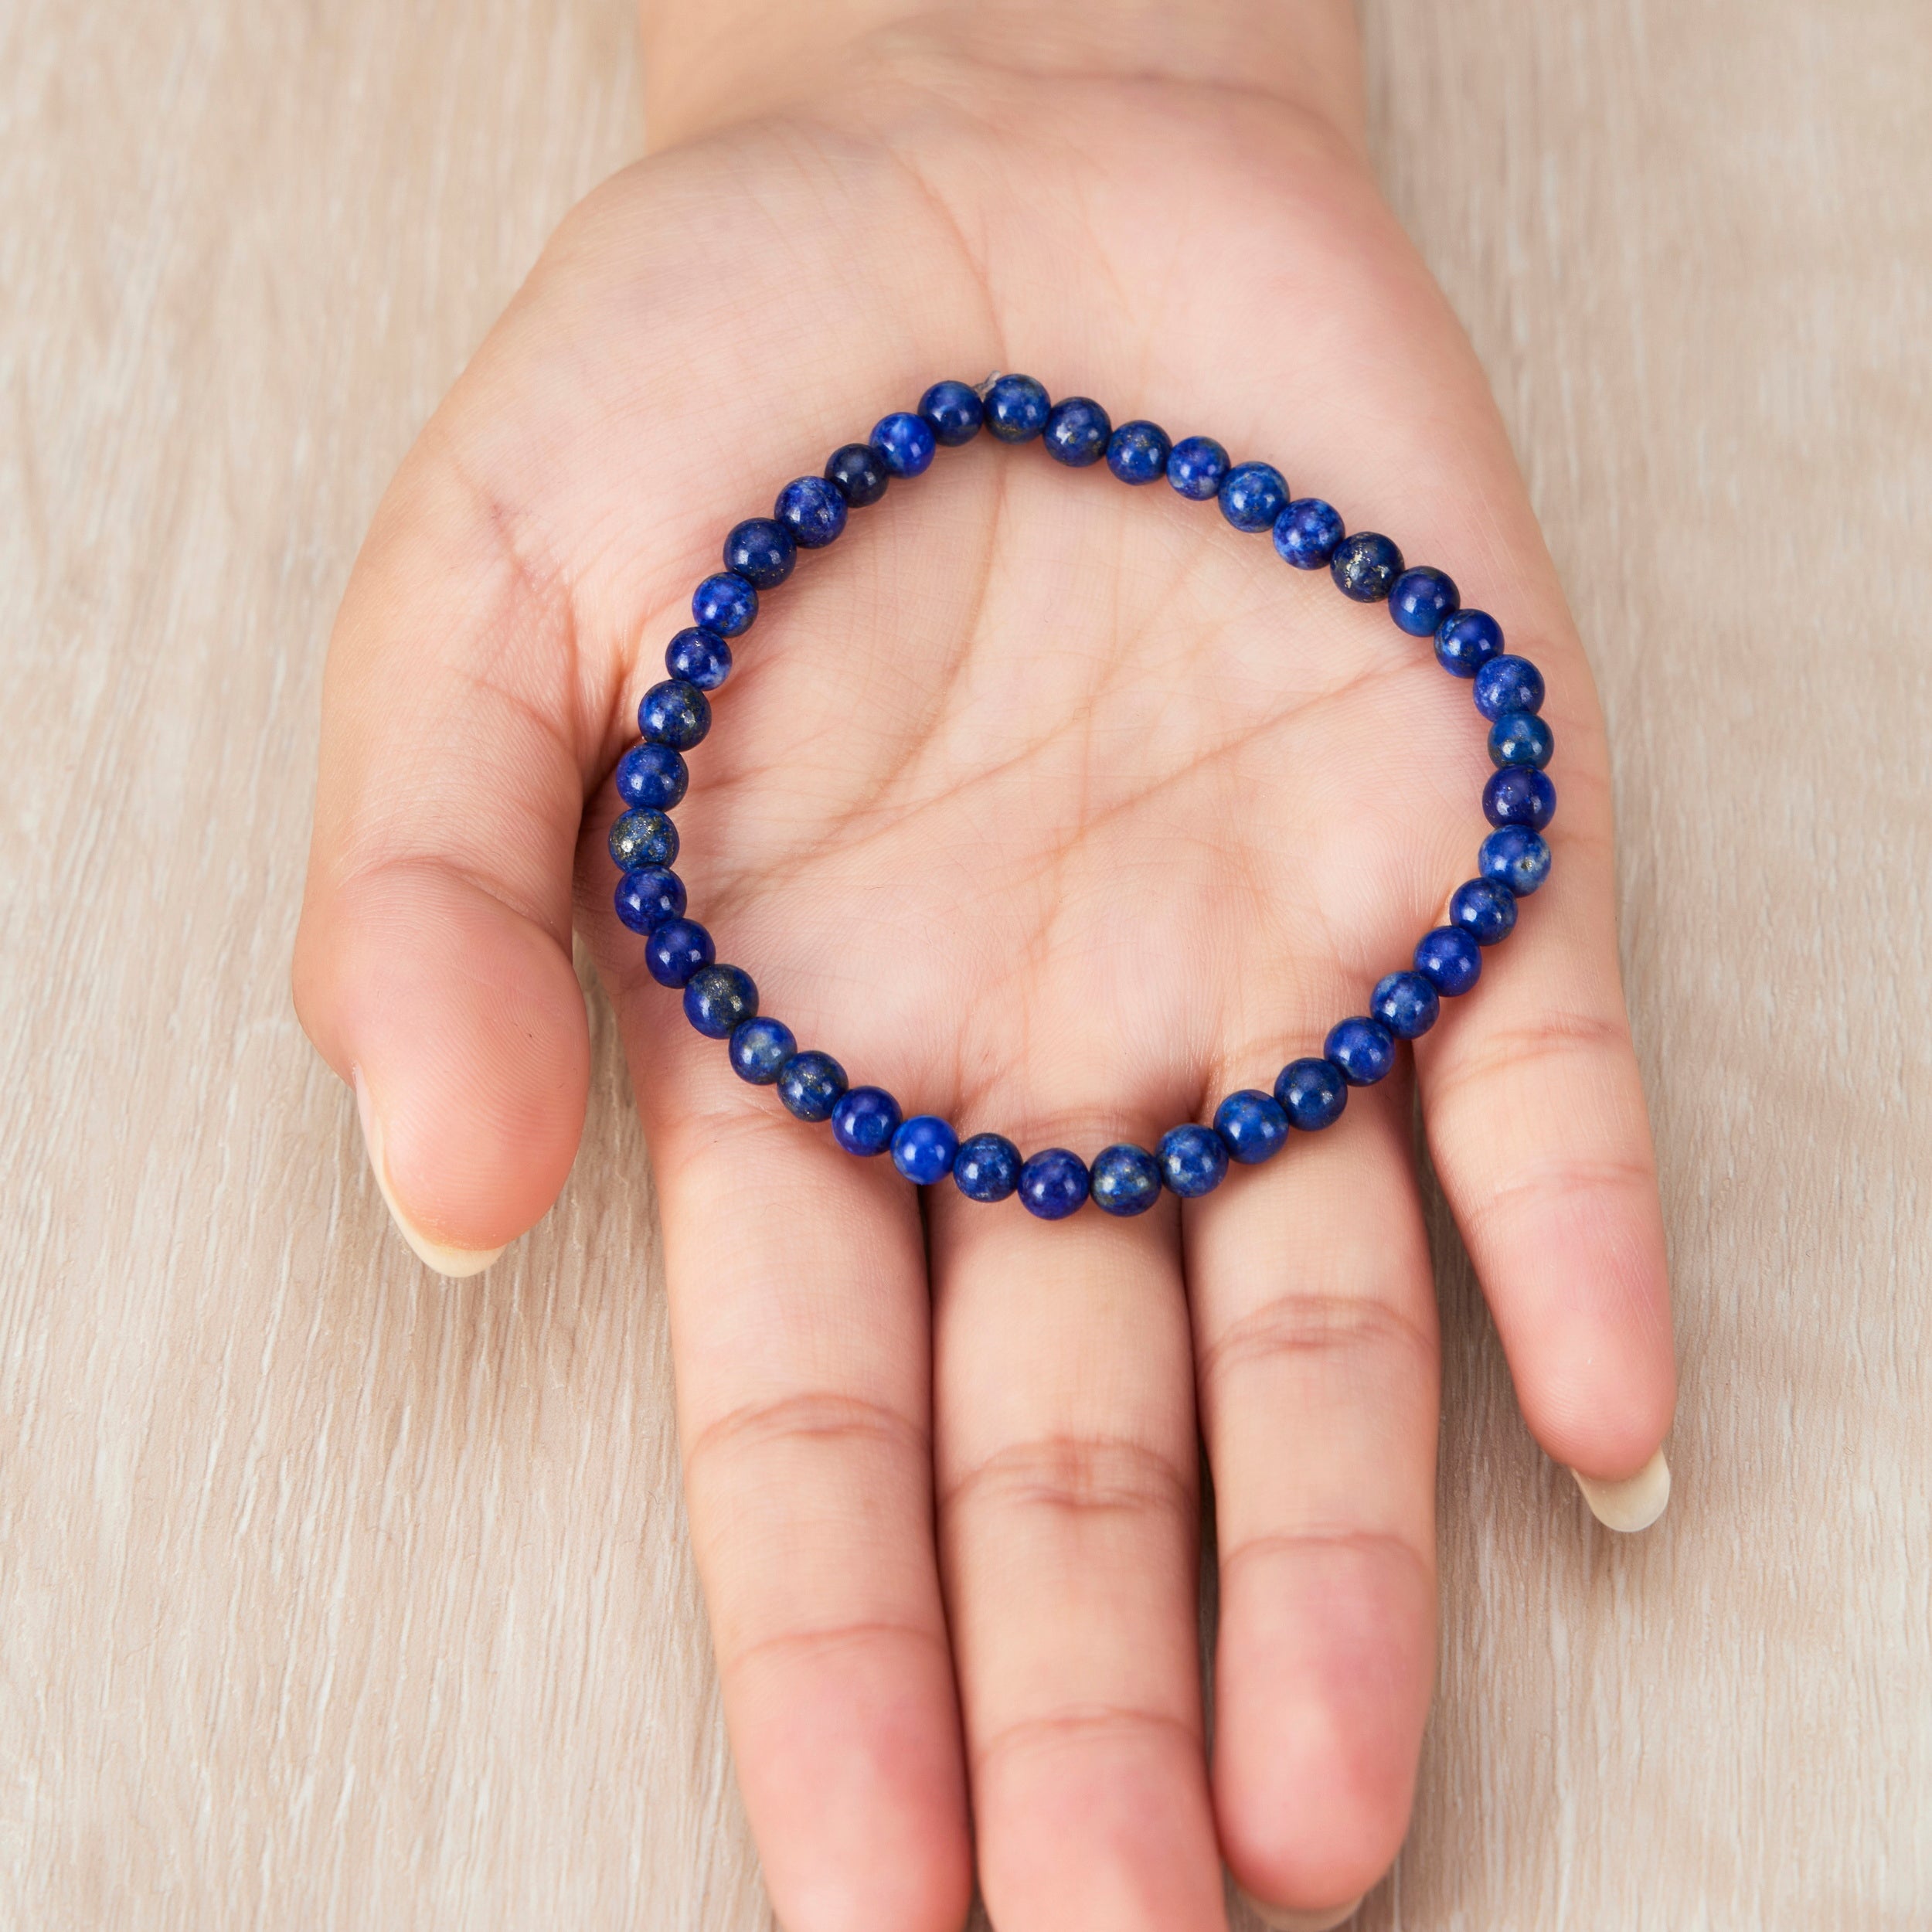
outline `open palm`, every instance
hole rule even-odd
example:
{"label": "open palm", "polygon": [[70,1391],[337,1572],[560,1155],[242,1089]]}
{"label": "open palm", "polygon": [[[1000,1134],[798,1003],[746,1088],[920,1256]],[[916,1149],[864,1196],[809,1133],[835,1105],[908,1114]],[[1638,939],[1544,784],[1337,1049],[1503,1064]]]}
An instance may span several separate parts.
{"label": "open palm", "polygon": [[[1436,1340],[1406,1071],[1354,1095],[1342,1122],[1187,1207],[1046,1224],[852,1158],[731,1074],[611,912],[610,770],[725,531],[936,378],[1013,369],[1259,458],[1454,576],[1546,672],[1561,800],[1553,882],[1413,1055],[1433,1159],[1482,1276],[1532,1430],[1555,1457],[1606,1480],[1644,1466],[1667,1428],[1674,1393],[1655,1182],[1614,961],[1607,761],[1587,670],[1469,351],[1345,139],[1264,99],[1181,85],[964,66],[879,77],[679,146],[610,182],[573,216],[396,481],[358,566],[332,650],[315,845],[296,973],[304,1023],[360,1098],[379,1178],[422,1252],[466,1272],[537,1219],[564,1181],[581,1131],[589,1050],[570,933],[582,929],[620,1010],[662,1207],[689,1496],[740,1777],[780,1918],[791,1932],[957,1927],[974,1866],[1001,1929],[1221,1927],[1223,1864],[1270,1908],[1341,1908],[1384,1869],[1402,1835],[1432,1674]],[[679,816],[692,910],[798,1036],[919,1111],[1037,1147],[1145,1144],[1308,1053],[1439,917],[1482,835],[1483,721],[1422,644],[1198,504],[980,438],[892,489],[774,591],[743,639]],[[1221,1583],[1211,1769],[1196,1651],[1199,1434],[1212,1470]]]}

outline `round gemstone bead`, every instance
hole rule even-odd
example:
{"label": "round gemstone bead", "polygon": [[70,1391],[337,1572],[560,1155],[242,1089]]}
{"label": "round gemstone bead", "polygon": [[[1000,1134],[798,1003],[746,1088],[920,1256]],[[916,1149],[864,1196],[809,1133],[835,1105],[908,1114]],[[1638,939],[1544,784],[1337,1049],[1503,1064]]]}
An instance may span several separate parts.
{"label": "round gemstone bead", "polygon": [[780,1100],[795,1118],[809,1123],[820,1123],[830,1119],[837,1102],[849,1085],[844,1069],[833,1056],[817,1049],[807,1049],[794,1055],[780,1071],[776,1085]]}
{"label": "round gemstone bead", "polygon": [[730,674],[733,661],[730,645],[718,634],[696,627],[687,627],[675,634],[665,651],[665,666],[672,679],[685,682],[707,693],[721,686]]}
{"label": "round gemstone bead", "polygon": [[1092,1162],[1089,1189],[1096,1206],[1112,1216],[1128,1217],[1148,1211],[1160,1197],[1162,1172],[1155,1156],[1146,1149],[1132,1144],[1117,1144],[1105,1148]]}
{"label": "round gemstone bead", "polygon": [[1325,1057],[1335,1063],[1350,1085],[1365,1086],[1377,1083],[1388,1074],[1394,1063],[1394,1037],[1379,1019],[1356,1015],[1338,1022],[1328,1033],[1323,1048]]}
{"label": "round gemstone bead", "polygon": [[1330,559],[1330,571],[1334,582],[1346,597],[1359,602],[1374,602],[1386,597],[1403,566],[1401,552],[1391,539],[1376,532],[1362,532],[1343,538]]}
{"label": "round gemstone bead", "polygon": [[680,917],[674,917],[653,927],[645,947],[647,968],[658,983],[673,989],[685,987],[696,972],[714,962],[714,944],[707,930],[698,922]]}
{"label": "round gemstone bead", "polygon": [[831,1117],[834,1138],[845,1151],[861,1157],[873,1157],[886,1152],[903,1118],[899,1103],[888,1091],[872,1085],[849,1088],[835,1103]]}
{"label": "round gemstone bead", "polygon": [[1274,547],[1283,560],[1299,570],[1312,570],[1327,566],[1345,532],[1342,519],[1331,505],[1319,498],[1303,498],[1288,502],[1276,520],[1272,534]]}
{"label": "round gemstone bead", "polygon": [[710,728],[711,714],[708,699],[699,688],[675,679],[658,682],[646,691],[640,702],[638,715],[640,733],[644,740],[680,751],[692,748],[703,740]]}
{"label": "round gemstone bead", "polygon": [[922,1186],[934,1185],[951,1174],[959,1145],[957,1134],[949,1124],[937,1117],[926,1115],[906,1119],[898,1128],[891,1140],[890,1151],[895,1167],[905,1179]]}
{"label": "round gemstone bead", "polygon": [[961,1193],[971,1200],[984,1203],[996,1202],[1009,1198],[1016,1190],[1022,1162],[1019,1149],[1012,1141],[997,1134],[988,1133],[972,1136],[961,1144],[954,1164],[954,1181]]}
{"label": "round gemstone bead", "polygon": [[1435,929],[1419,940],[1413,954],[1414,970],[1443,997],[1458,997],[1470,991],[1478,981],[1482,967],[1479,944],[1466,931],[1452,924]]}
{"label": "round gemstone bead", "polygon": [[1114,477],[1130,485],[1143,485],[1158,481],[1165,475],[1171,450],[1169,438],[1158,424],[1138,419],[1115,428],[1107,446],[1106,459]]}
{"label": "round gemstone bead", "polygon": [[1236,465],[1227,471],[1219,491],[1219,503],[1224,518],[1236,529],[1249,532],[1271,529],[1288,501],[1288,488],[1280,471],[1266,462],[1250,462]]}
{"label": "round gemstone bead", "polygon": [[1106,455],[1113,428],[1107,410],[1090,398],[1076,396],[1062,400],[1050,410],[1043,436],[1048,453],[1058,461],[1070,468],[1087,468],[1100,461]]}
{"label": "round gemstone bead", "polygon": [[1500,767],[1526,767],[1539,770],[1547,764],[1554,751],[1553,733],[1546,721],[1530,713],[1505,713],[1492,723],[1488,736],[1488,751],[1494,764]]}
{"label": "round gemstone bead", "polygon": [[1492,831],[1479,849],[1478,869],[1481,876],[1505,886],[1518,898],[1533,893],[1546,881],[1552,863],[1549,848],[1541,835],[1526,827],[1512,825]]}
{"label": "round gemstone bead", "polygon": [[1388,602],[1392,621],[1406,634],[1419,638],[1434,636],[1441,624],[1459,609],[1459,591],[1453,579],[1439,570],[1427,566],[1408,568],[1398,577],[1389,590]]}
{"label": "round gemstone bead", "polygon": [[988,387],[985,398],[985,426],[997,440],[1013,444],[1026,442],[1043,433],[1051,406],[1046,388],[1030,376],[1013,374],[1002,376]]}
{"label": "round gemstone bead", "polygon": [[869,440],[889,473],[896,478],[913,478],[924,473],[933,461],[937,444],[934,430],[921,415],[900,410],[883,418],[875,425]]}
{"label": "round gemstone bead", "polygon": [[985,407],[976,390],[967,384],[956,380],[942,380],[929,387],[919,401],[918,414],[927,422],[938,444],[955,447],[971,440],[978,433],[985,420]]}
{"label": "round gemstone bead", "polygon": [[1449,923],[1476,941],[1479,947],[1493,946],[1508,936],[1517,921],[1518,909],[1515,896],[1505,884],[1484,876],[1467,881],[1456,889],[1449,903]]}
{"label": "round gemstone bead", "polygon": [[725,570],[743,577],[760,590],[776,587],[791,576],[796,563],[797,546],[789,529],[774,519],[759,518],[740,522],[729,534],[723,549]]}
{"label": "round gemstone bead", "polygon": [[1340,1069],[1328,1060],[1318,1057],[1304,1057],[1287,1063],[1277,1079],[1274,1092],[1294,1129],[1313,1132],[1332,1125],[1345,1111],[1348,1087]]}
{"label": "round gemstone bead", "polygon": [[1518,655],[1506,654],[1493,657],[1477,671],[1472,696],[1479,713],[1492,721],[1512,713],[1537,714],[1545,699],[1545,683],[1541,673],[1532,662]]}
{"label": "round gemstone bead", "polygon": [[740,1079],[754,1085],[775,1084],[784,1067],[796,1056],[796,1039],[791,1029],[774,1019],[759,1015],[745,1021],[731,1033],[727,1054],[733,1070]]}
{"label": "round gemstone bead", "polygon": [[615,786],[620,795],[629,805],[671,810],[684,798],[689,785],[689,768],[677,750],[664,743],[645,741],[632,747],[621,757],[615,773]]}
{"label": "round gemstone bead", "polygon": [[889,485],[889,474],[878,454],[869,444],[852,443],[840,447],[828,461],[824,474],[850,509],[868,507],[883,497]]}
{"label": "round gemstone bead", "polygon": [[1437,1021],[1440,1005],[1437,988],[1420,971],[1402,971],[1387,975],[1373,988],[1369,1004],[1371,1015],[1397,1039],[1413,1040],[1427,1032]]}
{"label": "round gemstone bead", "polygon": [[1189,436],[1174,445],[1167,464],[1167,478],[1175,492],[1192,501],[1207,501],[1217,497],[1230,467],[1228,453],[1223,446],[1214,439],[1202,436]]}
{"label": "round gemstone bead", "polygon": [[613,824],[607,842],[613,861],[626,872],[647,866],[671,866],[677,858],[680,841],[674,823],[664,812],[653,808],[635,808],[624,813]]}
{"label": "round gemstone bead", "polygon": [[1192,1124],[1172,1128],[1162,1136],[1156,1154],[1165,1183],[1176,1196],[1186,1199],[1197,1198],[1214,1190],[1225,1177],[1229,1163],[1228,1149],[1213,1129]]}
{"label": "round gemstone bead", "polygon": [[1020,1169],[1018,1189],[1023,1206],[1038,1218],[1049,1220],[1060,1219],[1076,1212],[1087,1197],[1090,1182],[1087,1168],[1076,1155],[1062,1148],[1045,1149],[1027,1159]]}
{"label": "round gemstone bead", "polygon": [[615,909],[621,922],[632,931],[647,934],[659,923],[680,917],[687,905],[685,885],[675,872],[663,866],[642,866],[625,872],[619,881],[614,896]]}
{"label": "round gemstone bead", "polygon": [[796,478],[782,488],[776,500],[774,514],[801,549],[818,549],[830,545],[842,533],[847,522],[848,509],[846,497],[835,484],[821,475]]}
{"label": "round gemstone bead", "polygon": [[1235,1162],[1244,1165],[1257,1165],[1271,1158],[1286,1144],[1290,1124],[1284,1106],[1275,1097],[1256,1090],[1243,1090],[1226,1096],[1216,1110],[1213,1126]]}
{"label": "round gemstone bead", "polygon": [[705,578],[693,594],[691,608],[695,624],[727,638],[739,636],[749,628],[758,613],[757,590],[747,580],[728,571]]}
{"label": "round gemstone bead", "polygon": [[1556,802],[1556,788],[1546,772],[1529,767],[1512,765],[1495,770],[1485,784],[1482,798],[1485,815],[1493,826],[1517,823],[1541,832],[1553,819]]}
{"label": "round gemstone bead", "polygon": [[723,963],[701,966],[685,984],[682,997],[685,1017],[696,1030],[709,1038],[725,1039],[758,1012],[758,995],[755,983],[742,968]]}
{"label": "round gemstone bead", "polygon": [[1434,649],[1438,664],[1454,675],[1471,679],[1503,649],[1503,635],[1500,627],[1491,614],[1479,610],[1458,610],[1444,618],[1435,634]]}

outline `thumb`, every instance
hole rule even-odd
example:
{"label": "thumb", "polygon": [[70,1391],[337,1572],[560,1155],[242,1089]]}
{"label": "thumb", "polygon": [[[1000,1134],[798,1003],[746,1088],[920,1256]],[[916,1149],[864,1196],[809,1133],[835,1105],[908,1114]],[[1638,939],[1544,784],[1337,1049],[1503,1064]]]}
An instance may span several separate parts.
{"label": "thumb", "polygon": [[566,587],[513,549],[501,504],[486,505],[454,467],[424,444],[392,485],[353,576],[329,650],[315,828],[292,980],[298,1015],[325,1061],[354,1088],[375,1177],[401,1231],[423,1261],[447,1276],[476,1274],[546,1211],[566,1179],[581,1134],[590,1069],[587,1015],[570,956],[571,869],[587,777],[573,722],[584,716]]}

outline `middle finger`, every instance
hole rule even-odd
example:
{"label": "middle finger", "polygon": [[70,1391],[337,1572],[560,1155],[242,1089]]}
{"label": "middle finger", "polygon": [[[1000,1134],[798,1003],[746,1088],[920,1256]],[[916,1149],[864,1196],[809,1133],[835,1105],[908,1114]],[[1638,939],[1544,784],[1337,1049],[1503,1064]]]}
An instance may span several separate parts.
{"label": "middle finger", "polygon": [[1188,1321],[1171,1199],[1138,1220],[1113,1221],[1090,1206],[1056,1226],[1033,1220],[1014,1199],[992,1209],[943,1197],[934,1202],[936,1451],[940,1553],[964,1719],[983,1894],[1001,1932],[1224,1932],[1223,1888],[1203,1752],[1198,1630],[1198,1462]]}

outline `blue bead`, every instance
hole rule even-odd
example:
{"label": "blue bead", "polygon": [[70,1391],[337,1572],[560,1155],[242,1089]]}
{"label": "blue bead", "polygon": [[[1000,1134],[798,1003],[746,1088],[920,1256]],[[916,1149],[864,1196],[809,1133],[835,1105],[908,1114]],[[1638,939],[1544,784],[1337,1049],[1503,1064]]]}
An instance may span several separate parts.
{"label": "blue bead", "polygon": [[672,678],[707,692],[720,687],[730,674],[733,661],[730,645],[716,633],[696,627],[686,627],[675,634],[665,651],[665,665]]}
{"label": "blue bead", "polygon": [[1403,566],[1401,552],[1391,539],[1378,533],[1362,532],[1344,538],[1332,553],[1329,566],[1333,581],[1345,596],[1358,602],[1374,602],[1386,597]]}
{"label": "blue bead", "polygon": [[867,507],[878,502],[887,492],[890,476],[877,451],[869,444],[852,443],[840,447],[828,461],[824,474],[851,509]]}
{"label": "blue bead", "polygon": [[1013,444],[1026,442],[1043,433],[1051,407],[1046,388],[1034,379],[1022,375],[1002,375],[989,386],[985,398],[985,426],[995,439]]}
{"label": "blue bead", "polygon": [[724,964],[712,964],[700,967],[685,983],[682,999],[686,1019],[696,1030],[709,1038],[725,1039],[758,1012],[758,995],[754,981],[742,968]]}
{"label": "blue bead", "polygon": [[1229,1164],[1228,1149],[1214,1130],[1196,1124],[1185,1124],[1171,1130],[1162,1137],[1156,1155],[1165,1185],[1177,1196],[1186,1199],[1197,1198],[1213,1191],[1225,1177]]}
{"label": "blue bead", "polygon": [[1330,504],[1318,498],[1300,498],[1287,504],[1274,526],[1273,541],[1278,555],[1295,568],[1310,571],[1327,565],[1345,532],[1342,519]]}
{"label": "blue bead", "polygon": [[789,529],[774,519],[758,518],[740,522],[729,533],[723,548],[723,559],[726,571],[738,574],[760,590],[774,587],[788,579],[796,564],[797,546]]}
{"label": "blue bead", "polygon": [[1479,849],[1478,871],[1482,876],[1505,886],[1518,899],[1533,893],[1546,881],[1550,868],[1551,855],[1549,846],[1540,835],[1525,827],[1513,825],[1502,827],[1491,833]]}
{"label": "blue bead", "polygon": [[1204,436],[1190,436],[1175,444],[1167,464],[1168,481],[1176,492],[1191,501],[1207,501],[1217,497],[1230,465],[1228,452],[1217,440]]}
{"label": "blue bead", "polygon": [[1475,706],[1481,715],[1492,721],[1509,713],[1534,714],[1539,712],[1545,696],[1545,682],[1539,669],[1529,661],[1518,655],[1504,655],[1492,658],[1477,672],[1473,693]]}
{"label": "blue bead", "polygon": [[1543,770],[1514,764],[1495,771],[1485,785],[1483,800],[1485,814],[1492,825],[1520,824],[1537,831],[1543,829],[1553,817],[1556,800],[1556,787]]}
{"label": "blue bead", "polygon": [[796,1055],[796,1039],[791,1029],[773,1018],[758,1016],[746,1020],[731,1033],[727,1054],[733,1070],[740,1079],[754,1085],[775,1084],[783,1069]]}
{"label": "blue bead", "polygon": [[1503,648],[1503,634],[1500,626],[1490,614],[1480,610],[1464,609],[1447,616],[1437,629],[1434,645],[1436,658],[1444,669],[1457,676],[1472,679]]}
{"label": "blue bead", "polygon": [[903,1118],[898,1102],[889,1092],[872,1085],[849,1088],[835,1103],[831,1116],[834,1137],[841,1148],[857,1156],[869,1158],[886,1152]]}
{"label": "blue bead", "polygon": [[758,599],[755,587],[735,573],[722,573],[707,577],[697,587],[692,600],[692,613],[696,625],[728,638],[739,636],[748,629],[757,614]]}
{"label": "blue bead", "polygon": [[1337,1066],[1350,1086],[1363,1086],[1374,1083],[1386,1077],[1395,1063],[1394,1039],[1388,1029],[1376,1019],[1357,1015],[1340,1022],[1328,1032],[1324,1048],[1325,1056]]}
{"label": "blue bead", "polygon": [[1130,485],[1143,485],[1159,481],[1165,475],[1172,447],[1167,434],[1157,423],[1138,419],[1115,428],[1107,447],[1106,459],[1115,478]]}
{"label": "blue bead", "polygon": [[1280,471],[1266,462],[1247,462],[1229,469],[1219,491],[1219,503],[1224,518],[1236,529],[1245,532],[1270,531],[1288,502],[1288,488]]}
{"label": "blue bead", "polygon": [[1477,983],[1482,969],[1479,944],[1468,932],[1452,924],[1433,930],[1418,942],[1413,957],[1415,971],[1426,979],[1440,995],[1454,998],[1466,993]]}
{"label": "blue bead", "polygon": [[1419,638],[1434,636],[1440,624],[1457,611],[1460,601],[1458,588],[1451,577],[1439,570],[1427,566],[1410,567],[1395,580],[1388,597],[1392,621],[1406,634]]}
{"label": "blue bead", "polygon": [[675,679],[655,683],[642,696],[638,713],[639,731],[645,740],[679,750],[691,749],[702,740],[710,728],[711,714],[708,699],[699,689]]}
{"label": "blue bead", "polygon": [[1449,923],[1475,940],[1480,947],[1492,946],[1507,937],[1516,923],[1518,910],[1515,897],[1506,885],[1488,878],[1476,878],[1458,887],[1449,903]]}
{"label": "blue bead", "polygon": [[1067,467],[1085,468],[1098,462],[1106,455],[1113,428],[1107,410],[1090,398],[1076,396],[1060,400],[1049,413],[1043,436],[1048,454]]}
{"label": "blue bead", "polygon": [[1539,770],[1549,762],[1554,749],[1553,733],[1547,722],[1531,713],[1505,713],[1492,723],[1488,740],[1489,754],[1497,767],[1528,767]]}
{"label": "blue bead", "polygon": [[821,475],[796,478],[783,488],[776,500],[774,513],[801,549],[818,549],[832,544],[845,529],[848,512],[846,498],[835,485]]}
{"label": "blue bead", "polygon": [[960,1145],[954,1130],[943,1119],[929,1115],[911,1117],[898,1128],[891,1141],[890,1152],[896,1168],[906,1179],[920,1185],[933,1185],[950,1175]]}
{"label": "blue bead", "polygon": [[797,1054],[781,1070],[776,1085],[779,1097],[788,1111],[801,1121],[816,1124],[828,1120],[849,1083],[844,1069],[832,1056],[821,1051],[810,1049]]}
{"label": "blue bead", "polygon": [[997,1202],[1009,1197],[1016,1189],[1022,1163],[1019,1151],[1012,1141],[997,1134],[986,1133],[971,1137],[962,1143],[954,1165],[954,1178],[959,1191],[968,1199],[983,1203]]}
{"label": "blue bead", "polygon": [[1088,1196],[1090,1180],[1086,1165],[1069,1150],[1055,1148],[1042,1151],[1026,1161],[1019,1171],[1019,1191],[1023,1206],[1038,1218],[1049,1220],[1062,1219],[1076,1212]]}
{"label": "blue bead", "polygon": [[1282,1070],[1275,1083],[1275,1097],[1282,1106],[1293,1128],[1302,1131],[1315,1131],[1332,1124],[1345,1111],[1348,1088],[1340,1070],[1328,1060],[1308,1056],[1290,1063]]}
{"label": "blue bead", "polygon": [[1117,1144],[1105,1148],[1092,1162],[1089,1190],[1095,1205],[1106,1213],[1119,1218],[1135,1216],[1148,1210],[1159,1198],[1162,1185],[1161,1168],[1152,1153],[1132,1144]]}
{"label": "blue bead", "polygon": [[1284,1106],[1276,1098],[1256,1090],[1244,1090],[1230,1094],[1219,1104],[1213,1125],[1234,1161],[1243,1165],[1257,1165],[1274,1157],[1286,1143],[1290,1124]]}
{"label": "blue bead", "polygon": [[664,986],[678,989],[686,985],[696,972],[714,962],[714,943],[707,930],[695,920],[675,916],[653,927],[645,947],[646,964],[654,979]]}
{"label": "blue bead", "polygon": [[614,862],[625,872],[648,866],[668,866],[675,863],[679,848],[679,838],[672,819],[655,808],[636,808],[626,812],[615,821],[608,836],[608,848]]}
{"label": "blue bead", "polygon": [[666,743],[645,741],[631,747],[621,757],[615,774],[616,788],[628,805],[668,810],[675,807],[685,798],[689,782],[689,768],[678,751]]}
{"label": "blue bead", "polygon": [[686,893],[683,883],[676,873],[662,866],[638,867],[623,874],[613,895],[617,917],[629,930],[647,934],[659,923],[679,917],[685,909]]}
{"label": "blue bead", "polygon": [[1437,990],[1430,980],[1419,971],[1400,971],[1385,976],[1372,989],[1369,1005],[1371,1015],[1396,1038],[1413,1040],[1427,1032],[1435,1023],[1440,1008]]}
{"label": "blue bead", "polygon": [[985,407],[975,388],[957,380],[942,380],[930,386],[920,400],[917,412],[930,426],[938,444],[955,447],[971,440],[978,433],[985,420]]}
{"label": "blue bead", "polygon": [[876,423],[869,440],[888,471],[896,478],[911,478],[921,474],[931,465],[937,444],[933,427],[919,414],[902,411],[890,413]]}

